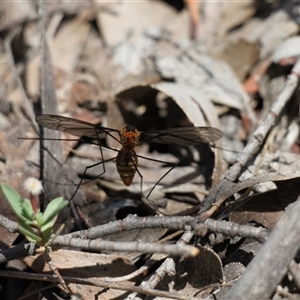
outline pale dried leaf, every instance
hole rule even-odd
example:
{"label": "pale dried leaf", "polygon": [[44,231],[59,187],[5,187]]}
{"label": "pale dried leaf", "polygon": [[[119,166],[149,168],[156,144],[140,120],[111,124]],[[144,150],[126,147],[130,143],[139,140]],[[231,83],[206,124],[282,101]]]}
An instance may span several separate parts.
{"label": "pale dried leaf", "polygon": [[1,1],[0,12],[1,16],[0,21],[0,29],[1,31],[11,27],[10,26],[16,25],[25,21],[31,18],[37,18],[37,14],[34,8],[34,4],[30,1],[22,1],[22,5],[18,2]]}
{"label": "pale dried leaf", "polygon": [[[221,21],[220,19],[221,26],[217,29],[225,33],[226,33],[232,28],[244,23],[254,14],[256,10],[255,6],[255,2],[254,0],[251,0],[247,1],[226,1],[222,2],[221,9],[222,7]],[[216,5],[220,5],[219,1]],[[210,3],[212,2],[207,2]]]}
{"label": "pale dried leaf", "polygon": [[177,83],[189,85],[199,88],[209,99],[215,102],[241,110],[243,110],[246,105],[248,105],[249,99],[238,80],[228,65],[224,62],[213,58],[208,55],[196,53],[190,53],[189,57],[185,56],[181,57],[180,59],[175,57],[165,57],[157,60],[157,64],[160,72],[162,73],[163,77],[175,79]]}
{"label": "pale dried leaf", "polygon": [[298,36],[294,36],[296,37],[291,37],[287,39],[277,46],[274,51],[272,58],[273,62],[278,63],[280,62],[280,60],[286,59],[300,55],[300,37]]}
{"label": "pale dried leaf", "polygon": [[97,17],[97,21],[105,40],[108,45],[113,46],[119,45],[130,38],[140,36],[150,27],[159,27],[167,24],[176,17],[176,12],[169,6],[162,2],[145,0],[141,2],[134,2],[126,1],[122,3],[118,2],[111,4],[107,8],[99,13]]}
{"label": "pale dried leaf", "polygon": [[59,30],[52,43],[50,49],[52,56],[53,65],[63,71],[69,74],[72,72],[78,63],[78,59],[84,45],[84,41],[86,38],[87,33],[89,29],[89,24],[87,19],[81,18],[77,18],[64,24]]}
{"label": "pale dried leaf", "polygon": [[[202,101],[202,104],[208,103],[210,101],[205,94],[198,90],[190,86],[182,84],[161,82],[162,83],[153,84],[150,86],[162,92],[166,95],[171,97],[183,111],[187,117],[191,122],[195,126],[203,126],[207,125],[205,122],[205,117],[204,117],[200,107],[197,104],[195,100]],[[211,111],[212,115],[216,111]],[[213,123],[209,125],[214,126]]]}
{"label": "pale dried leaf", "polygon": [[[194,126],[210,126],[220,128],[220,124],[218,119],[217,112],[211,102],[210,98],[204,93],[200,90],[191,86],[182,84],[161,82],[157,84],[152,84],[151,86],[159,90],[172,98],[183,111]],[[207,120],[208,122],[204,121]]]}
{"label": "pale dried leaf", "polygon": [[288,37],[296,34],[299,30],[299,26],[296,21],[292,18],[288,12],[282,9],[275,12],[268,18],[265,21],[260,37],[261,48],[261,52],[260,56],[263,58],[272,54],[275,47]]}
{"label": "pale dried leaf", "polygon": [[[181,258],[181,259],[176,267],[176,274],[174,280],[170,282],[170,278],[165,278],[158,286],[157,288],[166,288],[167,283],[170,291],[179,291],[183,294],[191,297],[197,295],[197,297],[204,298],[209,295],[212,289],[211,284],[220,284],[223,280],[223,270],[222,263],[218,255],[212,250],[206,247],[202,247],[198,246],[200,253],[197,257],[189,258]],[[202,291],[199,296],[199,290]]]}
{"label": "pale dried leaf", "polygon": [[221,49],[217,47],[217,50],[213,50],[214,56],[227,62],[231,67],[239,79],[243,81],[249,73],[254,63],[258,60],[259,56],[259,48],[256,43],[250,42],[244,39],[241,39],[235,42],[229,40],[224,43]]}

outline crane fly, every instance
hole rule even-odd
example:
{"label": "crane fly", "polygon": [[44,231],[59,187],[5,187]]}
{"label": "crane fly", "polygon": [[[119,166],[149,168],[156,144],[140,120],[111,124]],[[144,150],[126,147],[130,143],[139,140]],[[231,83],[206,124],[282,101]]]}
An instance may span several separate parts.
{"label": "crane fly", "polygon": [[[153,131],[138,131],[134,125],[128,125],[120,130],[105,127],[86,122],[81,120],[57,115],[42,114],[36,117],[36,122],[40,125],[49,129],[56,130],[80,137],[86,137],[92,139],[97,139],[100,147],[100,140],[110,136],[118,141],[122,147],[118,152],[116,159],[116,167],[121,179],[126,186],[130,186],[137,170],[138,160],[138,156],[134,148],[147,142],[152,141],[156,143],[167,144],[173,143],[182,146],[188,146],[203,143],[208,144],[222,138],[222,132],[218,129],[211,127],[189,127],[175,128]],[[117,133],[119,138],[114,137],[111,133]]]}

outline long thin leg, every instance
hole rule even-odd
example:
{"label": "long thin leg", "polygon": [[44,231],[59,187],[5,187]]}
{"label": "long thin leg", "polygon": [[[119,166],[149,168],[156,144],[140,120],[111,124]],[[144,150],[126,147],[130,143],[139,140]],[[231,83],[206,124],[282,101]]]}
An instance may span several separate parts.
{"label": "long thin leg", "polygon": [[174,169],[178,164],[174,164],[164,175],[160,178],[150,190],[146,197],[146,199],[150,200],[149,199],[149,195],[150,196],[152,192],[159,183]]}
{"label": "long thin leg", "polygon": [[[160,211],[149,197],[158,184],[175,168],[178,164],[169,163],[164,161],[159,160],[146,157],[139,155],[137,155],[139,159],[140,158],[156,162],[163,164],[164,164],[171,167],[154,185],[150,190],[145,198],[154,210],[154,211],[158,212],[157,211],[163,214],[165,214],[164,213]],[[141,193],[143,192],[142,189],[143,176],[142,175],[138,169],[137,166],[135,166],[138,173],[141,179]]]}
{"label": "long thin leg", "polygon": [[[79,188],[83,181],[86,174],[87,170],[101,164],[103,165],[103,170],[101,174],[97,175],[97,176],[94,180],[102,176],[106,171],[105,166],[105,162],[111,161],[115,159],[116,157],[113,158],[108,160],[104,161],[102,145],[101,146],[101,141],[99,135],[97,126],[95,126],[95,131],[97,138],[97,144],[96,143],[92,143],[97,145],[99,146],[102,161],[86,167],[81,178],[79,183],[77,186],[75,191],[71,197],[70,200],[72,200],[76,194]],[[108,132],[106,132],[106,133],[117,141],[119,142],[118,139]],[[117,151],[117,150],[107,147],[108,148]]]}
{"label": "long thin leg", "polygon": [[[85,167],[85,169],[79,182],[77,185],[75,192],[73,194],[69,200],[72,200],[76,194],[79,188],[83,183],[84,178],[88,170],[92,168],[102,164],[105,165],[105,163],[116,159],[116,157],[103,161],[99,162],[89,166]],[[103,167],[103,171],[93,179],[85,183],[87,183],[93,181],[102,176],[106,171],[105,167]]]}

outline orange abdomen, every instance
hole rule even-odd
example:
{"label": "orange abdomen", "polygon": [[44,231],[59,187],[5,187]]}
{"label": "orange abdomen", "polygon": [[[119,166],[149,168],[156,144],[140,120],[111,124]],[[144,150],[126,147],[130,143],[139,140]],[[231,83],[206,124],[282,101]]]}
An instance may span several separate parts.
{"label": "orange abdomen", "polygon": [[130,186],[132,182],[137,169],[138,158],[134,150],[130,149],[122,148],[119,152],[117,157],[116,160],[116,167],[121,179],[126,186]]}

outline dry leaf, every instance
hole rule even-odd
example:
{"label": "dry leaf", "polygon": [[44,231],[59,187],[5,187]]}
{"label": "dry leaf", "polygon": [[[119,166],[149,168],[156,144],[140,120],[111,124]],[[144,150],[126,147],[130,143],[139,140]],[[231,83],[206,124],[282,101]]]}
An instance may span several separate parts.
{"label": "dry leaf", "polygon": [[223,279],[223,269],[221,261],[218,255],[212,250],[208,248],[197,246],[201,253],[197,256],[192,258],[181,258],[176,268],[176,274],[172,281],[168,278],[166,278],[158,285],[157,289],[167,289],[170,291],[180,291],[180,293],[191,297],[197,295],[199,298],[199,290],[202,290],[201,295],[203,298],[209,295],[212,289],[209,285],[215,284],[217,285],[222,283]]}
{"label": "dry leaf", "polygon": [[[96,280],[103,280],[107,277],[114,277],[123,276],[131,273],[136,270],[135,266],[127,259],[114,255],[108,255],[68,250],[61,249],[50,253],[53,265],[57,268],[62,276],[68,276],[78,278]],[[73,292],[81,295],[83,299],[92,299],[101,292],[103,299],[112,299],[115,297],[119,297],[127,292],[122,291],[90,286],[88,285],[70,284],[70,287]],[[49,267],[45,263],[43,255],[38,255],[24,258],[25,263],[39,273],[51,273]],[[123,282],[131,285],[135,283],[127,281]]]}

